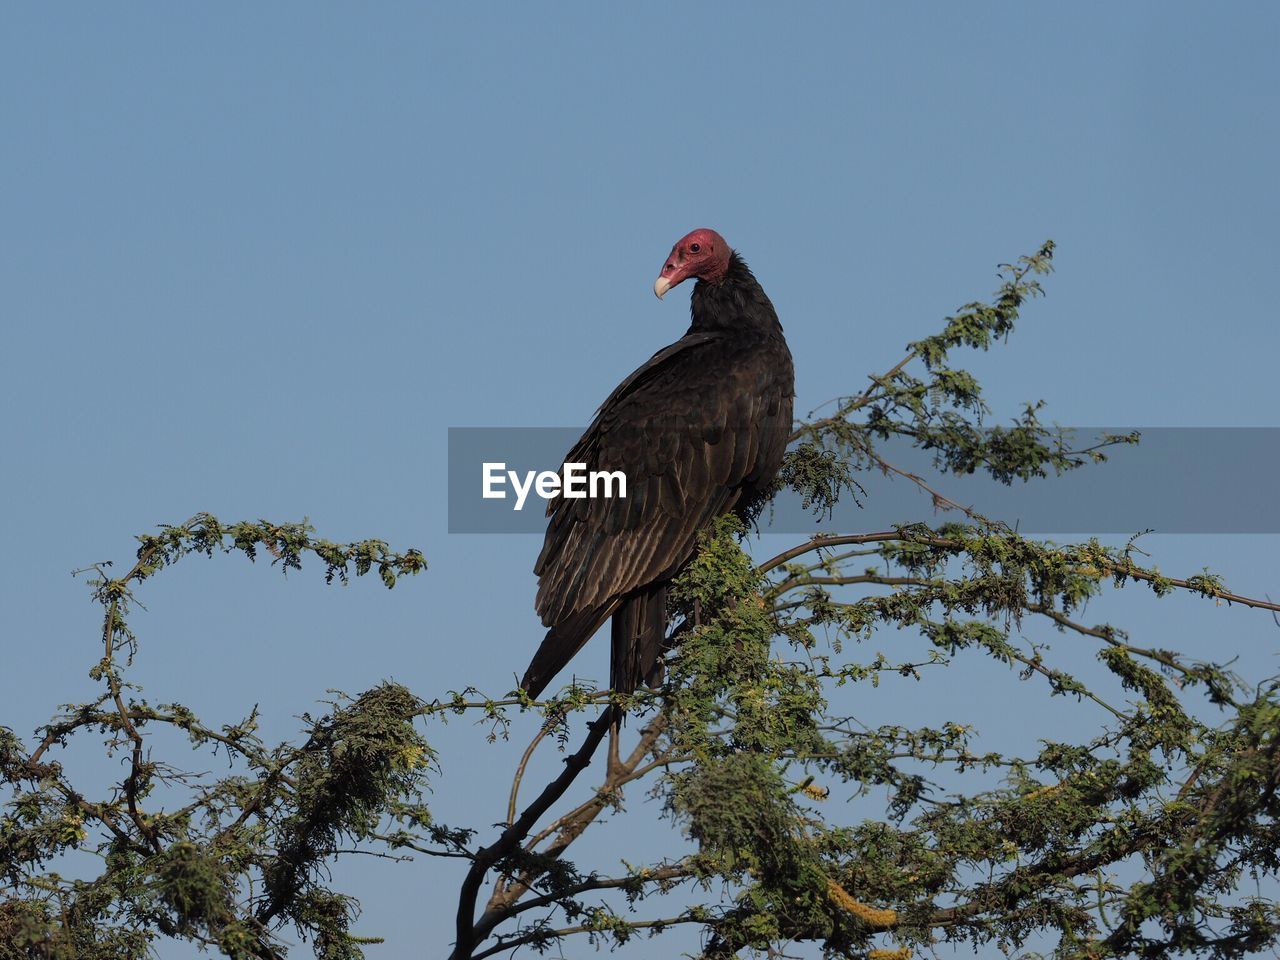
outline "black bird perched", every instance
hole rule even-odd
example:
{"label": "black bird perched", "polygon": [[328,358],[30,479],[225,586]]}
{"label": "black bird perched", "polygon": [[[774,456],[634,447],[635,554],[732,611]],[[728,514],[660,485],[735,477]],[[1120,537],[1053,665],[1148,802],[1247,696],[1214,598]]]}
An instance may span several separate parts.
{"label": "black bird perched", "polygon": [[694,557],[698,532],[721,514],[747,509],[768,490],[778,473],[792,426],[794,376],[792,359],[773,305],[745,263],[714,230],[697,229],[675,243],[653,288],[658,297],[690,277],[698,278],[691,297],[692,324],[683,338],[661,350],[613,390],[564,462],[626,473],[626,498],[552,498],[544,546],[534,568],[540,579],[535,607],[548,631],[523,678],[522,687],[536,697],[608,618],[612,617],[611,688],[625,694],[656,675],[665,640],[667,585]]}

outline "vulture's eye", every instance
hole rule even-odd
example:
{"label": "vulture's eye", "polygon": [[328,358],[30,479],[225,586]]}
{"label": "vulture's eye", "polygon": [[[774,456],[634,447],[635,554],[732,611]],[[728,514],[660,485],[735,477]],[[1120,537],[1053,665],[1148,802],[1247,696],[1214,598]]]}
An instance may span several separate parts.
{"label": "vulture's eye", "polygon": [[698,253],[701,249],[701,245],[698,243],[692,243],[689,250],[693,253]]}

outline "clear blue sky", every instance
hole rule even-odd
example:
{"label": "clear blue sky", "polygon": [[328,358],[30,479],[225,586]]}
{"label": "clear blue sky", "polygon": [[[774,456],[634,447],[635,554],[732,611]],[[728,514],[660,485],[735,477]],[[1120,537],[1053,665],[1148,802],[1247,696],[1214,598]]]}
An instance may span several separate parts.
{"label": "clear blue sky", "polygon": [[[796,359],[799,410],[861,385],[952,309],[993,289],[995,265],[1055,238],[1058,272],[1007,347],[975,359],[999,421],[1039,397],[1059,423],[1276,426],[1280,11],[1274,4],[911,4],[462,5],[7,5],[0,13],[0,422],[3,433],[3,723],[28,733],[60,703],[90,695],[98,614],[71,568],[132,555],[132,534],[206,510],[225,518],[309,519],[333,540],[375,536],[424,549],[432,570],[388,595],[376,582],[325,589],[314,572],[288,578],[238,560],[190,561],[145,589],[136,675],[156,700],[188,702],[216,726],[261,703],[267,734],[287,735],[329,687],[355,692],[391,676],[427,697],[468,684],[508,690],[540,636],[532,608],[537,537],[447,536],[443,461],[449,425],[580,425],[621,376],[685,329],[687,287],[658,303],[650,288],[670,244],[694,225],[716,226],[747,257],[778,307]],[[430,870],[371,863],[349,872],[367,911],[360,932],[390,937],[374,957],[434,956],[450,937],[453,883],[433,889]],[[1275,629],[1268,619],[1173,602],[1116,606],[1126,624],[1163,645],[1243,653],[1251,666],[1274,672]],[[483,824],[503,817],[497,785],[515,747],[479,748],[482,732],[457,723],[433,734],[445,749],[440,816]],[[1167,537],[1149,541],[1165,570],[1188,573],[1210,564],[1244,592],[1279,594],[1275,537]],[[972,719],[999,726],[1000,706],[982,703]],[[581,673],[603,675],[603,652],[584,654]]]}

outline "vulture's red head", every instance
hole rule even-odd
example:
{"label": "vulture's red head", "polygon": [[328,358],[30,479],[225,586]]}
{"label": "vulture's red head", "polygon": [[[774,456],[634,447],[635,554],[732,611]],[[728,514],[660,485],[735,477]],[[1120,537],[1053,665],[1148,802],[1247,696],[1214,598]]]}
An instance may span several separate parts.
{"label": "vulture's red head", "polygon": [[723,237],[712,229],[700,228],[689,233],[674,245],[654,286],[655,294],[660,298],[670,289],[691,277],[713,282],[724,276],[729,267],[731,251]]}

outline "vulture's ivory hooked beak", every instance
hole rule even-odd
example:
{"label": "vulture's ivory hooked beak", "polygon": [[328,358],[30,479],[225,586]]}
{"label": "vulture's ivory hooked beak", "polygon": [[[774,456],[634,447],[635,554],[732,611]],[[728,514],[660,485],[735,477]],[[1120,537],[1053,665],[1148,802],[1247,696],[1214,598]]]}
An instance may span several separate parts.
{"label": "vulture's ivory hooked beak", "polygon": [[663,276],[659,276],[655,282],[654,287],[655,295],[661,300],[665,294],[670,289],[672,285],[668,279]]}

